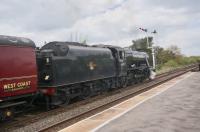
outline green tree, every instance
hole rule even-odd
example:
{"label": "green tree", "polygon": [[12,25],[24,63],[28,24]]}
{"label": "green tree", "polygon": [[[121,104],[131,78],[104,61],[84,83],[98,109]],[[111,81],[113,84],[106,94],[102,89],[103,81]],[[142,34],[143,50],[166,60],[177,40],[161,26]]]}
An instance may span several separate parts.
{"label": "green tree", "polygon": [[170,46],[166,49],[172,52],[173,55],[174,53],[174,56],[182,56],[181,51],[181,49],[176,45],[172,45]]}
{"label": "green tree", "polygon": [[[156,63],[158,71],[160,69],[169,69],[173,68],[190,64],[199,62],[200,64],[200,57],[198,56],[194,56],[188,57],[184,56],[181,52],[181,49],[176,45],[172,45],[165,49],[159,46],[154,47],[155,51]],[[129,47],[133,49],[133,50],[142,51],[148,53],[149,57],[149,61],[151,66],[152,64],[152,60],[151,49],[148,48],[147,39],[148,38],[143,38],[135,40],[131,41],[134,43]],[[153,43],[153,37],[148,37],[149,42],[149,46],[151,47]]]}
{"label": "green tree", "polygon": [[143,51],[150,50],[147,48],[152,46],[153,42],[153,37],[148,37],[149,46],[148,46],[147,41],[147,37],[139,39],[135,40],[132,40],[132,44],[133,43],[130,47],[134,50]]}

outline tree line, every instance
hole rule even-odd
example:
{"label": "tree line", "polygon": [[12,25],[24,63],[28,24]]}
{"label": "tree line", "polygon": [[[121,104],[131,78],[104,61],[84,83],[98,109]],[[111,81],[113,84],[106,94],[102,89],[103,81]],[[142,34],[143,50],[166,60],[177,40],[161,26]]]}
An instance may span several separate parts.
{"label": "tree line", "polygon": [[[181,49],[176,45],[172,45],[167,48],[164,48],[160,46],[154,46],[156,62],[156,69],[159,70],[174,68],[187,65],[198,62],[200,62],[200,56],[185,56],[185,55],[181,53]],[[146,37],[144,38],[143,38],[135,40],[132,41],[133,44],[130,46],[129,47],[134,50],[146,52],[149,56],[149,61],[151,66],[152,64],[152,57],[151,53],[152,53],[150,48],[153,44],[153,37]],[[146,43],[149,42],[149,44]]]}

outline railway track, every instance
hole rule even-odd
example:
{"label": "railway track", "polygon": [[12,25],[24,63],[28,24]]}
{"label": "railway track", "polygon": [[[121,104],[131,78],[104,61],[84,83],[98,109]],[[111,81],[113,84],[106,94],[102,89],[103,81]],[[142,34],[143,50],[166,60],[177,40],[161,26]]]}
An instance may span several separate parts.
{"label": "railway track", "polygon": [[112,92],[97,96],[91,98],[87,100],[85,100],[72,104],[68,106],[64,106],[60,108],[53,110],[45,112],[42,112],[38,114],[33,115],[29,115],[25,118],[20,119],[15,122],[11,122],[8,126],[8,124],[1,124],[3,125],[0,129],[4,131],[38,131],[42,132],[47,131],[55,131],[59,130],[76,122],[87,117],[99,112],[110,107],[127,99],[152,88],[167,81],[183,74],[189,71],[193,70],[197,68],[197,65],[193,65],[182,68],[174,70],[169,72],[158,75],[154,81],[147,81],[143,84],[141,84],[134,86],[130,86],[126,88],[116,90]]}

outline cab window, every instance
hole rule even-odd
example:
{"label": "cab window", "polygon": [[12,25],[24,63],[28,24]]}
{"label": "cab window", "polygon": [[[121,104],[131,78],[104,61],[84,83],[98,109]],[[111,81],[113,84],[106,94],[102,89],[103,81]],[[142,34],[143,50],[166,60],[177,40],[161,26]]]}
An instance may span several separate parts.
{"label": "cab window", "polygon": [[124,52],[123,51],[119,51],[119,59],[123,60],[124,58]]}

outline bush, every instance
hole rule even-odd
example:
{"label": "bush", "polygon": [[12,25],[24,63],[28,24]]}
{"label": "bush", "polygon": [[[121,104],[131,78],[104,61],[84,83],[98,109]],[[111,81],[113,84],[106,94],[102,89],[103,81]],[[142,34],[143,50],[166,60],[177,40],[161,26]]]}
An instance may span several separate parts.
{"label": "bush", "polygon": [[180,67],[192,64],[200,62],[200,57],[195,57],[197,56],[189,57],[179,56],[173,59],[171,59],[168,61],[166,63],[157,65],[157,69],[158,71],[156,72],[160,73],[168,71],[178,67]]}
{"label": "bush", "polygon": [[170,60],[166,62],[163,66],[164,67],[178,67],[180,65],[174,60]]}

